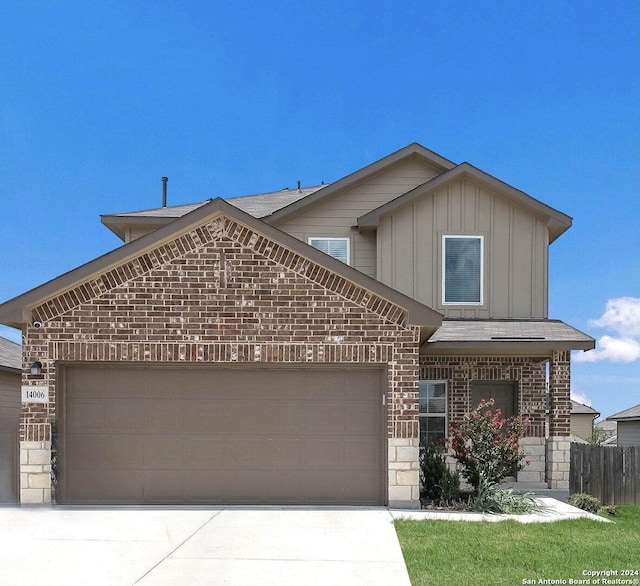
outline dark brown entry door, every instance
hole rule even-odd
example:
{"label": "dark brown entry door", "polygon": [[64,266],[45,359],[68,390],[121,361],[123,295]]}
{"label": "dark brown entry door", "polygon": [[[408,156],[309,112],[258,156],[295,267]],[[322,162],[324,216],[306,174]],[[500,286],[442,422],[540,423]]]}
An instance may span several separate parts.
{"label": "dark brown entry door", "polygon": [[495,403],[491,410],[501,409],[503,417],[508,418],[514,416],[517,412],[517,382],[513,381],[475,381],[471,383],[472,397],[472,408],[475,409],[482,399],[488,400],[493,397]]}
{"label": "dark brown entry door", "polygon": [[384,375],[381,369],[299,367],[295,368],[147,368],[106,365],[100,367],[70,366],[64,369],[60,412],[58,502],[70,503],[335,504],[384,504],[386,500],[385,414],[382,399]]}

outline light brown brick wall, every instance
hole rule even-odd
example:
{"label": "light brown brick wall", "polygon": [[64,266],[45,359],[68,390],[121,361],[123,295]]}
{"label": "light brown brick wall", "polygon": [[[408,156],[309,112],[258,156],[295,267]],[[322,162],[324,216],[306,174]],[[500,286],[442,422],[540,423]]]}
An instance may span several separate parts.
{"label": "light brown brick wall", "polygon": [[[50,441],[48,423],[55,423],[56,365],[59,361],[92,361],[180,363],[225,362],[364,363],[387,364],[388,379],[388,437],[417,438],[418,327],[408,326],[406,310],[331,272],[231,219],[220,217],[88,281],[34,309],[32,317],[44,323],[42,329],[27,328],[23,384],[44,384],[50,387],[51,402],[45,406],[31,405],[22,409],[21,440]],[[27,369],[36,358],[43,363],[43,374],[34,378]]]}
{"label": "light brown brick wall", "polygon": [[440,357],[420,356],[420,379],[425,380],[446,380],[448,384],[448,410],[450,422],[461,422],[464,415],[477,406],[472,404],[471,385],[472,381],[516,381],[518,385],[518,413],[532,421],[526,429],[526,436],[545,438],[545,405],[546,371],[545,364],[527,357]]}

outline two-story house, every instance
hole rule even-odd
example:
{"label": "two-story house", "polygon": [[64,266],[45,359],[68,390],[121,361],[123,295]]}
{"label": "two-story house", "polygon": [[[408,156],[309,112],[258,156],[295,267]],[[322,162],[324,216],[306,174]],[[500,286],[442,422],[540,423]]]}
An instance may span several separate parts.
{"label": "two-story house", "polygon": [[[571,218],[466,163],[457,165],[419,145],[414,143],[329,185],[104,216],[101,221],[124,241],[124,246],[0,306],[0,322],[24,330],[24,370],[21,428],[21,502],[98,503],[296,503],[418,506],[418,442],[445,439],[449,424],[491,396],[506,415],[520,414],[530,419],[523,445],[528,463],[518,479],[546,483],[552,488],[568,487],[570,416],[570,350],[594,348],[594,340],[561,321],[548,318],[548,246],[571,226]],[[54,491],[50,473],[51,453],[55,453]]]}

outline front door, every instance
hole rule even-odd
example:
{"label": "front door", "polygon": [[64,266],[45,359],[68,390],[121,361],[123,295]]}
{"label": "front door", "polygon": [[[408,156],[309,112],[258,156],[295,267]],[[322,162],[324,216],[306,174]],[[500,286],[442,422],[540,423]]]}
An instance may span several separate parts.
{"label": "front door", "polygon": [[471,383],[472,401],[472,408],[476,408],[483,398],[486,401],[492,398],[494,399],[493,411],[500,409],[504,418],[510,418],[517,414],[517,381],[475,381]]}

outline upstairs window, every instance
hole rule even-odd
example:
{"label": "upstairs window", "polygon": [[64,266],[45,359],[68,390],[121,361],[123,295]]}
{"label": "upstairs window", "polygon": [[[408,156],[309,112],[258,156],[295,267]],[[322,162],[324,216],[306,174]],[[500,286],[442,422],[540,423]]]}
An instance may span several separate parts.
{"label": "upstairs window", "polygon": [[315,248],[347,264],[350,262],[350,238],[329,238],[311,237],[308,241],[309,244]]}
{"label": "upstairs window", "polygon": [[483,304],[483,236],[443,236],[443,304]]}

